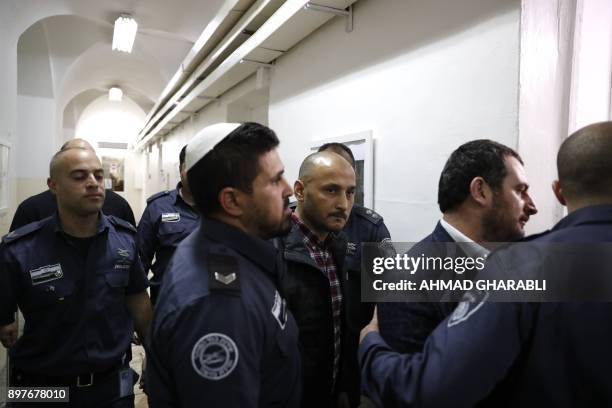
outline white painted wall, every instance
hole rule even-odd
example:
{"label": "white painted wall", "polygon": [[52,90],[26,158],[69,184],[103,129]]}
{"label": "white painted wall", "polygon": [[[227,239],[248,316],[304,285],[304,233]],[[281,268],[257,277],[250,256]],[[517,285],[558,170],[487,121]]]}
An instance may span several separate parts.
{"label": "white painted wall", "polygon": [[551,182],[557,178],[556,157],[559,146],[567,136],[582,127],[591,123],[610,119],[610,110],[612,62],[612,3],[608,0],[523,0],[521,22],[520,92],[519,107],[519,152],[527,163],[526,172],[532,186],[531,190],[540,212],[528,225],[530,231],[546,230],[555,224],[565,213],[565,208],[560,206],[551,193]]}
{"label": "white painted wall", "polygon": [[578,0],[577,4],[574,43],[572,79],[572,97],[570,101],[569,133],[594,122],[610,120],[610,115],[612,60],[612,0]]}
{"label": "white painted wall", "polygon": [[55,100],[51,98],[18,95],[18,135],[15,154],[17,177],[17,198],[19,202],[33,194],[37,194],[47,189],[46,180],[49,174],[49,161],[56,150],[54,144],[53,136],[56,108]]}
{"label": "white painted wall", "polygon": [[278,60],[271,78],[269,124],[281,137],[281,155],[286,165],[288,178],[294,180],[301,162],[313,141],[371,129],[375,140],[375,209],[384,216],[394,241],[417,240],[430,233],[440,215],[437,206],[437,183],[443,165],[451,151],[464,142],[478,138],[489,138],[516,148],[517,144],[519,29],[520,2],[511,0],[474,0],[458,2],[446,0],[422,1],[390,0],[361,0],[355,4],[355,30],[345,34],[343,19],[333,20]]}

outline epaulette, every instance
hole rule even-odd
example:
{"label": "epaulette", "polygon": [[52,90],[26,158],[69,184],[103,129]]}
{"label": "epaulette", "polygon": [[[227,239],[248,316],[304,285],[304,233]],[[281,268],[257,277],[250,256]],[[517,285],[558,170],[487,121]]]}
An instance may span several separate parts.
{"label": "epaulette", "polygon": [[209,276],[209,288],[211,292],[216,291],[239,295],[241,290],[240,285],[238,259],[234,256],[225,254],[213,253],[209,253],[207,256],[207,268]]}
{"label": "epaulette", "polygon": [[147,204],[163,196],[169,195],[171,191],[170,190],[166,190],[157,193],[151,196],[146,200]]}
{"label": "epaulette", "polygon": [[107,215],[108,219],[114,226],[118,226],[128,230],[134,233],[138,232],[137,231],[135,227],[130,223],[129,222],[117,217],[113,215]]}
{"label": "epaulette", "polygon": [[2,239],[2,244],[8,244],[33,233],[38,230],[42,227],[44,223],[40,220],[26,225],[16,229],[16,230],[12,231],[5,235]]}
{"label": "epaulette", "polygon": [[359,205],[355,205],[352,211],[353,211],[358,215],[366,219],[372,223],[376,225],[377,225],[383,222],[383,217],[377,213],[375,211],[365,207]]}

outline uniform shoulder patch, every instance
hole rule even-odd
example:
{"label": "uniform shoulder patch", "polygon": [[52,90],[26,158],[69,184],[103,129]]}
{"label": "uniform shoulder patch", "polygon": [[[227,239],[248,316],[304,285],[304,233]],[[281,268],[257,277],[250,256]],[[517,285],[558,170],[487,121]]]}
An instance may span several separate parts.
{"label": "uniform shoulder patch", "polygon": [[207,257],[207,263],[209,278],[209,287],[211,291],[222,291],[238,293],[240,292],[240,285],[238,260],[235,256],[215,253],[209,253]]}
{"label": "uniform shoulder patch", "polygon": [[136,233],[136,228],[130,223],[129,222],[117,217],[112,215],[107,216],[109,220],[114,226],[118,226],[128,230],[132,232]]}
{"label": "uniform shoulder patch", "polygon": [[2,244],[8,244],[16,241],[37,231],[41,229],[44,224],[44,220],[40,220],[26,225],[19,228],[6,234],[2,239]]}
{"label": "uniform shoulder patch", "polygon": [[146,200],[147,204],[159,198],[170,194],[170,190],[165,190],[152,195]]}
{"label": "uniform shoulder patch", "polygon": [[356,214],[357,215],[362,217],[374,224],[377,225],[383,222],[383,217],[374,211],[366,207],[355,205],[357,206],[354,206],[353,210]]}
{"label": "uniform shoulder patch", "polygon": [[447,323],[447,327],[451,327],[461,323],[469,319],[469,317],[478,311],[486,302],[489,296],[489,292],[468,292],[464,294],[461,302],[457,306],[450,316]]}
{"label": "uniform shoulder patch", "polygon": [[206,379],[214,381],[220,380],[231,374],[238,364],[239,356],[239,352],[234,340],[225,334],[221,333],[208,333],[199,339],[195,344],[191,353],[191,358],[192,366],[198,375]]}

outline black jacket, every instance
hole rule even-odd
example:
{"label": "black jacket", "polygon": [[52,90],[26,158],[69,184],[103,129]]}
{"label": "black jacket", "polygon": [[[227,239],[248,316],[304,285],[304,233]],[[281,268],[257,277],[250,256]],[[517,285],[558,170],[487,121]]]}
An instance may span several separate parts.
{"label": "black jacket", "polygon": [[[299,339],[302,362],[303,390],[302,395],[302,407],[313,407],[322,408],[331,406],[339,390],[344,389],[342,382],[342,355],[340,373],[333,390],[333,381],[334,341],[331,298],[329,282],[326,276],[311,257],[303,242],[303,235],[295,223],[287,236],[274,240],[284,263],[285,269],[281,279],[281,286],[283,294],[299,328]],[[329,249],[336,263],[343,297],[342,328],[343,338],[347,331],[345,326],[346,294],[346,271],[344,265],[347,243],[346,236],[342,233],[332,235]]]}

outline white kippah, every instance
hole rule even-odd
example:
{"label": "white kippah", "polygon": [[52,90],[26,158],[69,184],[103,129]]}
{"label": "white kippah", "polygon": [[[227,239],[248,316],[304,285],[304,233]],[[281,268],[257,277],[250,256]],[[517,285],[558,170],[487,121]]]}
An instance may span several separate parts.
{"label": "white kippah", "polygon": [[235,123],[218,123],[207,127],[206,127],[199,131],[187,144],[185,160],[186,170],[188,171],[220,142],[242,124]]}

